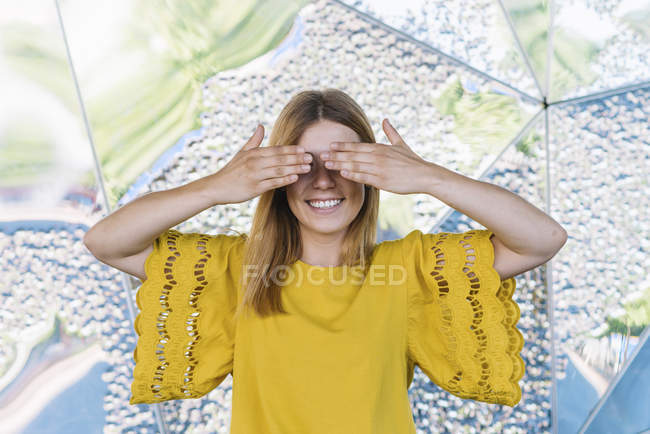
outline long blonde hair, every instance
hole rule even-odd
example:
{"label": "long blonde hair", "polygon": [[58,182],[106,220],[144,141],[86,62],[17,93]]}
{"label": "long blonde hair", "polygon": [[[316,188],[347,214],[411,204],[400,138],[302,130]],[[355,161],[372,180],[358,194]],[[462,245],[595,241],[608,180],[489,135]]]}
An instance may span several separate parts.
{"label": "long blonde hair", "polygon": [[[284,266],[289,266],[299,259],[302,251],[299,223],[289,206],[285,189],[278,188],[267,191],[260,195],[249,236],[246,237],[243,267],[251,266],[255,271],[249,281],[243,271],[241,282],[244,292],[241,303],[237,307],[235,317],[252,308],[262,317],[275,313],[286,313],[281,302],[281,288],[276,284],[278,277],[275,273]],[[341,90],[329,88],[324,90],[305,90],[294,95],[281,112],[273,127],[268,146],[296,145],[305,130],[322,119],[333,121],[349,127],[357,133],[361,142],[375,143],[375,137],[367,117],[359,105],[349,96]],[[379,189],[366,184],[364,202],[358,214],[348,227],[342,246],[343,265],[352,266],[359,265],[367,271],[368,261],[375,247],[379,197]]]}

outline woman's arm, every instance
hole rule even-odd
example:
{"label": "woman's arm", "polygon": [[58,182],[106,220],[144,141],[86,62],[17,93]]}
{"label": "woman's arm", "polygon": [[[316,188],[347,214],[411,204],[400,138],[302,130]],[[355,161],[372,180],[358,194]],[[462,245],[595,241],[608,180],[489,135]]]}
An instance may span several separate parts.
{"label": "woman's arm", "polygon": [[400,194],[426,193],[433,196],[494,232],[491,238],[495,251],[494,267],[503,279],[514,276],[545,263],[557,253],[567,240],[567,233],[555,220],[517,195],[493,184],[472,179],[421,158],[410,148],[392,125],[385,118],[381,124],[391,144],[348,142],[332,142],[328,155],[322,154],[320,158],[331,162],[330,169],[341,171],[341,176],[359,183],[370,184],[377,188]]}
{"label": "woman's arm", "polygon": [[492,240],[495,250],[495,261],[494,266],[503,279],[520,274],[548,261],[560,250],[567,240],[567,233],[563,227],[548,215],[519,196],[499,186],[470,178],[430,162],[429,176],[425,177],[428,188],[427,192],[443,202],[481,224],[494,233]]}
{"label": "woman's arm", "polygon": [[[138,261],[143,263],[146,256],[146,250],[151,251],[153,241],[166,230],[215,205],[245,202],[271,189],[281,187],[296,181],[299,173],[305,172],[310,168],[304,164],[304,149],[294,146],[260,147],[264,134],[264,128],[259,124],[254,133],[247,142],[224,167],[214,174],[199,179],[182,186],[168,190],[150,193],[134,200],[103,219],[88,230],[84,237],[84,244],[97,258],[110,265],[118,263],[117,259],[134,258],[130,262]],[[133,270],[144,268],[130,265],[116,268]]]}
{"label": "woman's arm", "polygon": [[220,192],[215,190],[220,184],[216,182],[210,182],[211,175],[182,186],[162,191],[152,192],[136,199],[120,208],[91,227],[86,233],[83,241],[86,246],[98,259],[107,260],[126,257],[138,254],[152,244],[153,240],[166,230],[219,203]]}

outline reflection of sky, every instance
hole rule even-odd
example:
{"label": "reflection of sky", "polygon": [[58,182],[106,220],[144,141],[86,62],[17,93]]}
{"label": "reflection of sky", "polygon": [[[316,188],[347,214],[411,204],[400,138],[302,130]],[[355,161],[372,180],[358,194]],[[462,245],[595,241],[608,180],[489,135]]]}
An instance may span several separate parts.
{"label": "reflection of sky", "polygon": [[558,401],[562,408],[558,412],[558,433],[576,433],[585,420],[591,410],[598,401],[599,398],[597,392],[584,376],[583,377],[570,360],[568,360],[565,379],[557,381]]}
{"label": "reflection of sky", "polygon": [[[626,433],[637,433],[650,428],[650,389],[650,340],[646,339],[636,356],[627,370],[625,374],[617,384],[599,412],[589,426],[587,433],[611,433],[615,432]],[[650,333],[646,329],[646,335]]]}
{"label": "reflection of sky", "polygon": [[102,380],[102,373],[109,370],[110,365],[104,361],[94,365],[90,371],[77,382],[54,398],[46,407],[41,410],[40,414],[25,427],[24,433],[49,433],[86,434],[95,433],[99,434],[103,433],[106,421],[106,413],[103,407],[104,403],[104,398],[108,393],[108,384]]}
{"label": "reflection of sky", "polygon": [[605,41],[617,32],[616,27],[611,19],[600,16],[594,11],[586,8],[584,4],[574,3],[569,5],[563,6],[554,20],[555,25],[566,28],[572,34],[576,34],[596,43],[601,47],[604,45]]}

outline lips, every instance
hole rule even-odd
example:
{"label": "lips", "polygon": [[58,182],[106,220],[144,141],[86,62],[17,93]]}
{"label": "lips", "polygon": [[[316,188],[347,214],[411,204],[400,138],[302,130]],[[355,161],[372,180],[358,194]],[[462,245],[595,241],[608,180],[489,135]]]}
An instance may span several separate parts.
{"label": "lips", "polygon": [[306,202],[313,201],[323,201],[345,199],[341,197],[331,197],[329,198],[315,198],[307,199]]}
{"label": "lips", "polygon": [[[310,200],[305,201],[309,207],[312,211],[321,214],[325,214],[336,211],[339,207],[340,208],[345,199],[346,198],[341,198],[339,203],[334,206],[327,208],[319,208],[315,207],[310,204]],[[315,200],[321,201],[324,199],[316,199]],[[340,200],[338,199],[326,199],[329,200]]]}

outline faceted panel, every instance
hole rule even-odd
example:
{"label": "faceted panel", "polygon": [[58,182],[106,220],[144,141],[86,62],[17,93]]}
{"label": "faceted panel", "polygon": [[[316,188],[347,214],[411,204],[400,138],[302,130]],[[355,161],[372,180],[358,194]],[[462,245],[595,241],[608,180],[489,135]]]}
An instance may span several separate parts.
{"label": "faceted panel", "polygon": [[558,418],[560,432],[573,432],[578,429],[620,368],[643,330],[650,322],[646,306],[650,291],[647,278],[650,268],[647,258],[650,245],[647,235],[650,231],[650,174],[647,163],[650,158],[649,91],[644,89],[607,98],[562,106],[552,106],[550,112],[551,160],[557,169],[552,176],[552,215],[568,232],[568,241],[554,259],[553,280],[558,386]]}
{"label": "faceted panel", "polygon": [[197,134],[200,124],[202,84],[207,78],[222,70],[238,67],[274,47],[285,37],[291,26],[296,12],[307,0],[277,0],[269,2],[251,0],[218,2],[201,0],[167,2],[163,0],[145,1],[118,0],[109,2],[90,2],[83,0],[66,0],[62,5],[62,14],[69,40],[73,59],[91,126],[111,206],[115,205],[132,184],[143,181],[138,177],[150,168],[163,153],[171,148],[177,149]]}
{"label": "faceted panel", "polygon": [[551,68],[552,84],[549,101],[555,101],[570,98],[650,80],[650,2],[633,0],[579,0],[571,2],[554,2],[553,54]]}
{"label": "faceted panel", "polygon": [[[546,266],[542,266],[516,276],[517,288],[513,297],[520,307],[521,315],[518,326],[525,340],[521,354],[526,366],[524,376],[520,382],[522,389],[522,401],[513,408],[460,399],[434,385],[418,367],[415,371],[413,383],[408,391],[417,427],[425,432],[461,432],[541,432],[550,430],[551,418],[551,377],[550,338],[545,271]],[[540,116],[521,137],[510,145],[494,164],[480,179],[502,187],[518,195],[542,210],[545,208],[545,164],[543,116]],[[448,232],[458,233],[473,229],[486,229],[483,225],[450,208],[451,215],[436,223],[429,233]]]}
{"label": "faceted panel", "polygon": [[[646,333],[645,337],[633,359],[625,371],[623,376],[615,385],[609,394],[604,397],[605,401],[592,419],[584,432],[590,434],[604,434],[614,432],[630,432],[636,433],[646,432],[650,424],[650,414],[647,410],[650,406],[650,395],[648,391],[650,387],[650,340],[647,339],[650,333]],[[650,298],[646,298],[646,304],[650,302]]]}
{"label": "faceted panel", "polygon": [[26,219],[67,219],[79,222],[92,212],[98,188],[95,180],[93,155],[86,134],[73,81],[68,67],[65,49],[54,3],[42,8],[40,2],[32,0],[4,6],[0,19],[0,89],[3,93],[0,109],[0,219],[7,221]]}
{"label": "faceted panel", "polygon": [[[105,332],[119,325],[119,317],[106,302],[111,289],[94,285],[95,280],[108,282],[81,242],[91,214],[102,208],[96,199],[100,195],[91,147],[87,138],[54,2],[22,1],[3,2],[0,20],[0,209],[0,432],[33,432],[102,429],[106,418],[102,401],[107,387],[101,378],[107,371],[109,341]],[[77,388],[82,383],[93,388]]]}
{"label": "faceted panel", "polygon": [[[523,49],[524,50],[544,95],[548,97],[548,87],[554,84],[547,81],[547,56],[550,16],[551,11],[549,9],[551,2],[544,0],[494,0],[495,4],[501,2],[505,8]],[[554,6],[557,2],[552,3]]]}
{"label": "faceted panel", "polygon": [[490,76],[541,100],[541,93],[528,69],[498,2],[493,0],[468,1],[464,0],[410,0],[397,2],[385,0],[348,0],[344,3],[408,35],[453,57]]}

